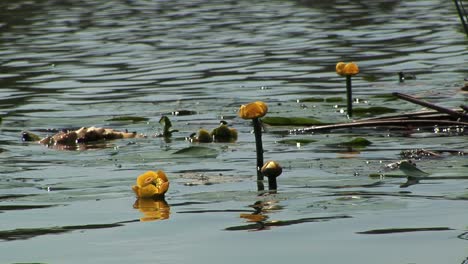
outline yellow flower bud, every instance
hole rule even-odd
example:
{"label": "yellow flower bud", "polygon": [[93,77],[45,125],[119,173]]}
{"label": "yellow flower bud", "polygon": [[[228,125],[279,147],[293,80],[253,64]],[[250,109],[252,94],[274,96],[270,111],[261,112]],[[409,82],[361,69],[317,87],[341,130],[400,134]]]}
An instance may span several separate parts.
{"label": "yellow flower bud", "polygon": [[153,197],[162,196],[166,193],[169,187],[169,181],[166,175],[163,171],[159,170],[157,172],[149,171],[139,176],[136,181],[136,185],[132,186],[132,189],[139,198],[149,198]]}
{"label": "yellow flower bud", "polygon": [[268,161],[262,166],[261,170],[262,174],[268,177],[278,177],[282,172],[282,168],[277,162],[273,161]]}
{"label": "yellow flower bud", "polygon": [[345,75],[344,72],[344,68],[346,65],[346,63],[342,62],[338,62],[336,65],[336,73],[342,76]]}
{"label": "yellow flower bud", "polygon": [[201,143],[209,143],[213,141],[213,139],[209,132],[208,131],[204,129],[200,129],[198,132],[198,134],[197,141]]}
{"label": "yellow flower bud", "polygon": [[357,64],[353,62],[349,63],[348,63],[344,66],[343,71],[345,75],[355,75],[359,73],[359,69]]}
{"label": "yellow flower bud", "polygon": [[259,118],[265,116],[268,110],[267,106],[264,102],[260,101],[255,101],[257,102],[253,102],[246,105],[241,105],[238,115],[242,118],[245,119],[250,119]]}

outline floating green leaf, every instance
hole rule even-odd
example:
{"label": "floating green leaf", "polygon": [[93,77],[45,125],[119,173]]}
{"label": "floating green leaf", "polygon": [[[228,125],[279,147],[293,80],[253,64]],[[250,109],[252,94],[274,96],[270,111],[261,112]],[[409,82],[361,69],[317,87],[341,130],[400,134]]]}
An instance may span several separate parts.
{"label": "floating green leaf", "polygon": [[377,106],[376,107],[362,108],[354,108],[352,112],[356,115],[364,116],[362,115],[378,115],[382,114],[393,113],[397,111],[396,109],[392,108]]}
{"label": "floating green leaf", "polygon": [[284,139],[286,140],[281,140],[277,141],[278,143],[292,145],[297,145],[298,143],[303,144],[307,144],[311,143],[316,142],[316,140],[310,139]]}
{"label": "floating green leaf", "polygon": [[298,117],[264,117],[266,118],[262,118],[262,122],[272,126],[305,126],[318,125],[322,125],[323,123],[317,120],[312,118]]}
{"label": "floating green leaf", "polygon": [[376,173],[373,173],[369,174],[370,179],[371,178],[378,179],[385,177],[386,178],[405,178],[407,177],[403,175],[393,174],[388,174]]}
{"label": "floating green leaf", "polygon": [[172,154],[177,155],[193,156],[197,157],[208,157],[217,156],[218,152],[218,151],[212,148],[205,147],[199,146],[189,146],[191,147],[184,148],[177,151]]}
{"label": "floating green leaf", "polygon": [[382,94],[378,95],[372,96],[373,98],[384,99],[385,102],[389,101],[393,101],[398,100],[398,98],[392,94]]}
{"label": "floating green leaf", "polygon": [[423,227],[421,228],[397,228],[379,229],[367,230],[369,231],[356,232],[359,234],[387,234],[400,233],[411,232],[432,231],[448,231],[453,230],[453,229],[446,227]]}
{"label": "floating green leaf", "polygon": [[341,102],[345,100],[341,97],[331,97],[327,98],[313,97],[309,97],[307,98],[301,99],[298,101],[303,102],[325,102],[332,103]]}
{"label": "floating green leaf", "polygon": [[39,141],[41,138],[37,135],[33,133],[26,131],[22,133],[22,139],[24,142],[28,142]]}
{"label": "floating green leaf", "polygon": [[163,115],[160,119],[159,122],[163,127],[163,132],[162,136],[166,138],[171,137],[173,132],[178,132],[178,130],[171,130],[172,126],[172,124],[169,118],[168,117]]}
{"label": "floating green leaf", "polygon": [[374,82],[378,80],[379,78],[375,75],[365,75],[367,76],[362,76],[362,79],[369,82]]}
{"label": "floating green leaf", "polygon": [[44,228],[24,228],[9,230],[0,231],[0,240],[4,240],[8,241],[29,239],[35,237],[45,235],[57,234],[80,230],[98,229],[118,227],[123,225],[120,223],[114,223],[112,224],[91,224],[87,225],[67,226],[60,226]]}
{"label": "floating green leaf", "polygon": [[372,142],[364,138],[360,137],[356,138],[353,139],[353,140],[341,143],[339,143],[339,145],[353,147],[364,147],[368,146],[372,144]]}
{"label": "floating green leaf", "polygon": [[133,122],[135,123],[140,122],[144,122],[149,120],[149,119],[145,117],[131,116],[121,116],[119,117],[115,117],[107,120],[105,121],[118,122]]}
{"label": "floating green leaf", "polygon": [[299,99],[300,102],[324,102],[324,98],[313,97],[309,97],[307,98]]}
{"label": "floating green leaf", "polygon": [[400,164],[399,168],[406,176],[415,177],[425,177],[429,175],[429,173],[427,173],[417,168],[416,167],[415,165],[407,161],[402,161]]}
{"label": "floating green leaf", "polygon": [[325,102],[332,103],[342,102],[345,100],[341,97],[328,97],[330,98],[325,98]]}

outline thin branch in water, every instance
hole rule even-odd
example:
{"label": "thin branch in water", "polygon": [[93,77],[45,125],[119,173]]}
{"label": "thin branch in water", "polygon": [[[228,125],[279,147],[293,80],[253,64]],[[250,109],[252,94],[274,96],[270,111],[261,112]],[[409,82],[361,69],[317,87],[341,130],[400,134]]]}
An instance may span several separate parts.
{"label": "thin branch in water", "polygon": [[412,96],[400,93],[395,92],[393,95],[399,98],[419,105],[433,109],[439,112],[447,114],[456,118],[460,118],[463,120],[468,120],[468,115],[454,111],[450,109],[433,104],[416,98]]}

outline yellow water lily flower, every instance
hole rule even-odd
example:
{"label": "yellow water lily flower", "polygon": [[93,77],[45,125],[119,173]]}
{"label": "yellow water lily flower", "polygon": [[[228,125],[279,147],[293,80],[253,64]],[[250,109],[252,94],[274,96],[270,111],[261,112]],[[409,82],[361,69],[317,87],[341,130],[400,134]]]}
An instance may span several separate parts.
{"label": "yellow water lily flower", "polygon": [[268,110],[267,106],[264,102],[260,101],[255,101],[257,102],[253,102],[246,105],[241,105],[238,115],[242,118],[245,119],[252,119],[259,118],[265,116]]}
{"label": "yellow water lily flower", "polygon": [[136,181],[136,185],[132,186],[132,189],[139,198],[150,198],[154,197],[163,196],[167,191],[169,187],[169,181],[166,175],[163,171],[159,170],[157,172],[149,171],[139,176]]}

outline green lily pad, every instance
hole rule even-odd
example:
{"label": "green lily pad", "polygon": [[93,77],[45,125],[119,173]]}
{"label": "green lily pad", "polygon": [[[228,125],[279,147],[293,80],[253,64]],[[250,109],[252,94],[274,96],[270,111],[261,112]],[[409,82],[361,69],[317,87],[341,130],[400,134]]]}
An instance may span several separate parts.
{"label": "green lily pad", "polygon": [[332,103],[343,102],[344,100],[344,98],[340,97],[328,97],[330,98],[325,98],[325,102]]}
{"label": "green lily pad", "polygon": [[312,118],[298,117],[264,117],[266,118],[262,118],[262,122],[272,126],[305,126],[318,125],[322,125],[323,123],[317,120]]}
{"label": "green lily pad", "polygon": [[115,117],[107,120],[105,121],[120,122],[131,122],[135,123],[140,122],[145,122],[149,120],[149,119],[145,117],[131,116],[121,116],[119,117]]}
{"label": "green lily pad", "polygon": [[24,142],[28,142],[39,141],[41,138],[37,135],[31,132],[25,131],[22,134],[22,139]]}
{"label": "green lily pad", "polygon": [[299,99],[300,102],[324,102],[324,98],[313,97],[309,97],[307,98]]}
{"label": "green lily pad", "polygon": [[399,168],[406,176],[415,177],[427,177],[429,174],[417,168],[416,167],[415,165],[407,161],[402,161],[400,164]]}
{"label": "green lily pad", "polygon": [[345,142],[339,143],[339,145],[353,147],[364,147],[368,146],[372,144],[372,142],[364,138],[360,137],[356,138],[353,139],[353,140]]}
{"label": "green lily pad", "polygon": [[376,173],[372,173],[368,175],[370,176],[368,177],[375,179],[379,179],[383,177],[388,178],[406,178],[406,176],[405,175],[393,174],[388,174]]}
{"label": "green lily pad", "polygon": [[375,75],[365,75],[367,76],[362,76],[362,79],[369,82],[374,82],[378,80],[379,78]]}
{"label": "green lily pad", "polygon": [[394,101],[398,100],[398,98],[392,94],[380,94],[382,95],[378,95],[372,96],[373,98],[384,99],[385,102],[390,101]]}
{"label": "green lily pad", "polygon": [[307,144],[312,143],[317,141],[318,140],[308,139],[287,139],[283,140],[277,141],[278,143],[292,145],[297,145],[297,143],[304,144],[304,145]]}
{"label": "green lily pad", "polygon": [[172,154],[177,155],[191,156],[200,157],[211,157],[216,156],[218,155],[218,151],[212,148],[205,147],[199,146],[192,146],[185,148],[176,151]]}
{"label": "green lily pad", "polygon": [[313,97],[309,97],[307,98],[301,99],[298,101],[303,102],[326,102],[331,103],[342,102],[345,100],[341,97],[331,97],[327,98]]}
{"label": "green lily pad", "polygon": [[397,109],[385,107],[376,106],[378,107],[360,108],[354,108],[353,110],[353,114],[362,116],[365,115],[379,115],[384,114],[397,112]]}

